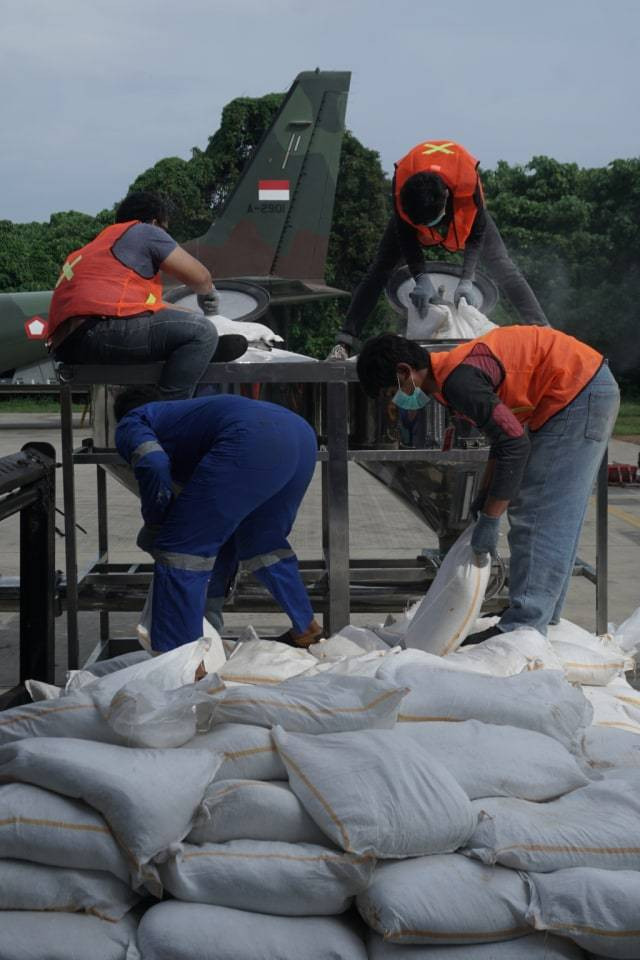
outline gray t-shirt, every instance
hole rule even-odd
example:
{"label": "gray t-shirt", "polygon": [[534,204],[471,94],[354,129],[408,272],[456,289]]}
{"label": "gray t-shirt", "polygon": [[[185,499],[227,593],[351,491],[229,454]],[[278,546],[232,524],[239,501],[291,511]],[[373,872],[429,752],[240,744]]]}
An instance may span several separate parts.
{"label": "gray t-shirt", "polygon": [[153,277],[159,271],[160,265],[178,245],[165,230],[157,226],[146,223],[137,223],[128,229],[116,242],[113,247],[113,253],[120,262],[146,279]]}

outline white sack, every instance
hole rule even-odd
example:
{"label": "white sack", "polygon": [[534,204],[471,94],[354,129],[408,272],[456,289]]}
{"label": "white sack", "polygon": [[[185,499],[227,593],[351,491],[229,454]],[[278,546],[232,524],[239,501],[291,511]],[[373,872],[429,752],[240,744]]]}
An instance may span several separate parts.
{"label": "white sack", "polygon": [[194,737],[199,730],[207,730],[210,724],[216,696],[222,693],[226,687],[217,674],[209,674],[196,683],[190,683],[175,689],[165,689],[154,684],[153,679],[139,678],[131,681],[120,688],[110,700],[111,692],[100,689],[101,680],[91,686],[89,691],[109,727],[129,746],[160,748],[179,747]]}
{"label": "white sack", "polygon": [[589,783],[575,759],[561,743],[551,737],[532,731],[512,727],[486,724],[476,721],[466,721],[458,723],[423,723],[407,724],[404,732],[415,739],[432,758],[440,762],[451,774],[470,798],[507,796],[539,802],[552,799]]}
{"label": "white sack", "polygon": [[[333,640],[339,637],[352,643],[360,648],[360,653],[364,652],[366,653],[377,651],[389,652],[389,644],[382,640],[374,630],[368,627],[359,627],[354,625],[348,624],[329,639]],[[322,652],[325,645],[328,641],[324,641],[313,645],[308,649],[316,656],[323,656]]]}
{"label": "white sack", "polygon": [[590,784],[551,802],[539,804],[517,799],[499,798],[474,801],[473,809],[481,817],[465,852],[489,864],[498,863],[514,869],[546,873],[570,867],[591,867],[612,870],[640,870],[640,795],[635,784],[618,780],[604,780]]}
{"label": "white sack", "polygon": [[266,728],[242,723],[219,723],[205,734],[197,735],[180,749],[205,749],[222,757],[222,761],[214,780],[242,779],[267,781],[272,780],[286,780],[287,774],[271,736],[271,731]]}
{"label": "white sack", "polygon": [[[0,910],[43,910],[59,912],[84,912],[111,922],[118,922],[140,899],[125,883],[106,872],[90,869],[73,869],[50,866],[18,860],[2,859],[0,863]],[[0,929],[3,924],[0,916]]]}
{"label": "white sack", "polygon": [[399,858],[454,851],[465,843],[473,831],[475,820],[468,797],[444,767],[399,727],[392,730],[369,730],[337,734],[315,735],[289,733],[280,728],[274,728],[273,739],[287,768],[291,788],[323,832],[337,845],[348,852],[385,858]]}
{"label": "white sack", "polygon": [[457,652],[446,657],[439,656],[417,649],[400,649],[396,647],[391,649],[395,652],[393,656],[387,656],[383,658],[377,673],[378,678],[391,682],[400,682],[400,677],[409,676],[414,666],[452,672],[456,671],[465,673],[476,672],[468,668]]}
{"label": "white sack", "polygon": [[330,917],[282,917],[201,904],[167,901],[151,907],[142,918],[138,932],[138,944],[145,960],[368,960],[363,943],[346,920]]}
{"label": "white sack", "polygon": [[0,915],[1,936],[0,945],[2,960],[142,960],[136,945],[137,918],[130,913],[117,923],[108,922],[95,917],[76,914],[27,911],[6,911]]}
{"label": "white sack", "polygon": [[65,694],[73,690],[78,689],[93,682],[98,678],[141,662],[150,659],[151,655],[145,650],[136,650],[125,654],[104,660],[98,660],[81,670],[71,670],[66,673]]}
{"label": "white sack", "polygon": [[489,562],[480,566],[471,548],[472,524],[458,539],[446,555],[431,586],[410,622],[404,638],[406,646],[421,649],[443,657],[457,649],[472,629],[483,602],[491,570]]}
{"label": "white sack", "polygon": [[169,851],[167,860],[159,869],[164,886],[176,899],[209,904],[284,916],[332,915],[346,911],[352,898],[368,886],[376,861],[371,857],[356,856],[317,845],[238,840],[223,844],[204,844],[200,846],[177,844]]}
{"label": "white sack", "polygon": [[322,659],[317,661],[315,666],[309,675],[316,675],[320,673],[328,673],[336,675],[376,677],[383,660],[400,652],[400,648],[386,649],[387,651],[377,650],[357,655],[341,657],[337,659]]}
{"label": "white sack", "polygon": [[636,871],[577,868],[562,870],[549,874],[531,874],[528,878],[531,890],[531,902],[528,916],[529,922],[539,930],[548,930],[573,939],[583,948],[603,956],[636,960],[640,955],[640,874]]}
{"label": "white sack", "polygon": [[637,655],[640,651],[640,607],[638,607],[631,616],[620,625],[614,632],[614,639],[619,647],[631,656]]}
{"label": "white sack", "polygon": [[[606,686],[583,686],[583,691],[593,708],[594,712],[593,723],[598,726],[624,730],[640,736],[640,711],[631,707],[626,706],[624,700],[618,698],[612,688],[614,681]],[[624,694],[625,699],[629,700],[629,697]],[[625,682],[623,678],[619,678]]]}
{"label": "white sack", "polygon": [[208,674],[214,675],[218,667],[226,662],[220,639],[202,638],[191,643],[182,645],[172,650],[147,659],[101,677],[91,687],[91,694],[104,715],[108,712],[109,706],[118,691],[129,684],[139,682],[159,690],[171,690],[194,683],[197,669],[202,662]]}
{"label": "white sack", "polygon": [[280,781],[270,782],[250,780],[216,781],[208,788],[191,832],[186,839],[189,844],[220,843],[238,839],[326,845],[326,837],[309,816],[287,782]]}
{"label": "white sack", "polygon": [[640,691],[632,686],[625,676],[618,676],[611,681],[605,688],[606,692],[617,699],[624,707],[632,721],[640,722]]}
{"label": "white sack", "polygon": [[106,871],[126,882],[130,881],[130,868],[124,854],[117,844],[109,826],[99,813],[84,803],[28,784],[10,783],[0,787],[0,857],[21,859],[48,865],[82,870],[89,866],[94,870]]}
{"label": "white sack", "polygon": [[595,770],[604,770],[617,767],[640,767],[640,737],[635,733],[610,727],[593,726],[586,731],[582,738],[582,753],[589,766]]}
{"label": "white sack", "polygon": [[277,641],[257,639],[238,643],[229,658],[219,671],[220,677],[226,682],[254,684],[274,684],[303,673],[316,665],[315,657],[304,649],[298,649]]}
{"label": "white sack", "polygon": [[357,897],[357,909],[365,922],[390,942],[405,944],[457,944],[509,940],[528,934],[532,931],[525,918],[529,903],[527,883],[519,873],[499,867],[488,867],[457,854],[448,854],[378,864],[369,888]]}
{"label": "white sack", "polygon": [[32,701],[36,702],[44,700],[54,700],[59,699],[63,692],[63,688],[41,681],[33,679],[29,679],[25,681],[25,687]]}
{"label": "white sack", "polygon": [[494,636],[478,644],[461,648],[445,659],[445,664],[453,664],[463,666],[466,670],[496,676],[513,676],[522,672],[541,669],[556,670],[563,670],[563,666],[549,641],[535,629],[523,628]]}
{"label": "white sack", "polygon": [[205,751],[150,750],[119,747],[73,739],[38,738],[0,746],[0,777],[26,782],[74,798],[83,800],[103,815],[127,857],[139,881],[152,884],[156,873],[146,866],[151,858],[187,835],[191,828],[194,816],[208,786],[220,764],[220,757]]}
{"label": "white sack", "polygon": [[556,641],[551,644],[555,653],[559,658],[568,681],[573,683],[603,686],[607,684],[630,665],[626,657],[614,651],[608,651],[603,647],[600,651],[591,647],[584,647],[562,641]]}
{"label": "white sack", "polygon": [[282,337],[263,323],[231,319],[219,314],[208,317],[220,336],[231,334],[244,336],[249,343],[264,343],[270,345],[284,342]]}
{"label": "white sack", "polygon": [[236,688],[226,691],[216,701],[213,715],[215,723],[232,722],[269,727],[280,724],[284,729],[313,733],[331,732],[376,727],[390,727],[395,723],[399,704],[407,690],[373,678],[354,676],[321,676],[292,678],[274,687],[256,685],[248,689]]}
{"label": "white sack", "polygon": [[587,956],[576,944],[569,940],[547,934],[538,933],[508,942],[481,944],[469,944],[458,946],[401,946],[385,942],[381,937],[372,932],[367,938],[368,960],[581,960]]}
{"label": "white sack", "polygon": [[108,743],[122,744],[122,738],[110,728],[101,715],[88,692],[78,690],[72,694],[54,701],[44,700],[0,712],[0,745],[28,738],[39,737],[66,737]]}
{"label": "white sack", "polygon": [[398,718],[399,722],[456,721],[475,719],[483,722],[532,730],[554,737],[571,750],[592,720],[592,707],[578,688],[571,686],[560,672],[543,670],[527,672],[507,678],[486,676],[459,671],[440,670],[408,663],[398,669],[393,669],[401,655],[385,663],[378,675],[392,672],[395,685],[409,687],[410,691],[401,704]]}

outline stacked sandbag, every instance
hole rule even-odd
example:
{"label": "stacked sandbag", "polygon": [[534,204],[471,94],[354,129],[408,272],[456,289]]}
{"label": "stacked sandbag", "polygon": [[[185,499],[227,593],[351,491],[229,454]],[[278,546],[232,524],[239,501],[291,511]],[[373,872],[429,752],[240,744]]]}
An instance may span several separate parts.
{"label": "stacked sandbag", "polygon": [[[194,675],[200,663],[211,665],[212,642],[200,641],[166,657],[128,656],[73,675],[56,697],[0,713],[0,953],[4,960],[51,960],[88,957],[109,960],[133,960],[140,957],[134,942],[140,904],[151,895],[162,896],[162,887],[154,857],[190,833],[197,809],[223,758],[208,750],[133,749],[127,744],[159,734],[161,741],[194,738],[199,703],[211,706],[213,685],[225,689],[214,673],[196,684]],[[114,717],[121,716],[129,701],[130,729],[119,729]],[[156,713],[149,715],[150,702]]]}
{"label": "stacked sandbag", "polygon": [[[196,682],[194,671],[201,647],[182,654],[189,662],[180,674],[178,653],[162,670],[162,658],[141,659],[26,708],[29,719],[6,715],[12,729],[0,753],[0,798],[0,884],[16,891],[0,903],[0,920],[44,909],[44,900],[86,913],[55,913],[64,920],[133,925],[155,897],[165,898],[142,915],[137,947],[143,960],[372,960],[503,960],[524,957],[639,956],[633,906],[640,871],[639,796],[640,737],[626,729],[606,725],[611,710],[620,723],[633,722],[636,694],[619,675],[585,694],[567,679],[566,667],[550,642],[533,631],[521,631],[442,657],[426,649],[399,650],[396,642],[415,618],[415,610],[398,631],[349,628],[310,651],[296,651],[248,632],[239,643],[227,645],[225,662],[208,658],[208,675]],[[71,730],[84,712],[101,736],[64,733],[63,715],[42,711],[67,705]],[[132,938],[113,947],[109,960],[137,956]],[[53,960],[37,943],[24,960]],[[614,754],[603,736],[623,738]],[[617,895],[626,880],[628,895]]]}

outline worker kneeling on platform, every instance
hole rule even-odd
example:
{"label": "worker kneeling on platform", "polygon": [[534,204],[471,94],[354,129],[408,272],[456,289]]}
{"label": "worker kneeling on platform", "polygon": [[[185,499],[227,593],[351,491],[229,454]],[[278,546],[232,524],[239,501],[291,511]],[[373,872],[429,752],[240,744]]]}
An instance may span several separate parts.
{"label": "worker kneeling on platform", "polygon": [[116,447],[135,470],[145,525],[137,542],[154,556],[151,638],[153,651],[163,652],[201,637],[204,612],[215,627],[221,628],[223,601],[239,567],[254,574],[291,618],[293,628],[279,639],[303,648],[319,639],[322,628],[316,623],[295,555],[287,539],[316,465],[317,435],[305,420],[283,407],[234,395],[224,395],[173,402],[148,402],[148,391],[126,390],[116,400]]}
{"label": "worker kneeling on platform", "polygon": [[548,624],[558,623],[572,572],[589,497],[620,407],[618,387],[602,356],[586,344],[555,329],[537,326],[512,326],[497,329],[445,352],[429,352],[418,343],[389,333],[367,341],[358,359],[358,375],[366,392],[375,397],[382,391],[396,389],[392,400],[402,409],[417,410],[429,403],[429,396],[474,422],[491,441],[488,465],[471,513],[478,516],[470,543],[480,559],[496,554],[501,515],[508,509],[510,554],[509,605],[496,626],[471,636],[466,642],[479,642],[499,633],[529,627],[546,634]]}
{"label": "worker kneeling on platform", "polygon": [[[116,223],[106,228],[89,244],[69,254],[58,279],[49,310],[48,326],[49,336],[48,345],[56,360],[69,364],[82,363],[107,364],[165,361],[159,381],[160,399],[172,400],[190,397],[212,359],[229,361],[243,353],[247,346],[246,338],[234,335],[220,338],[207,314],[217,314],[218,296],[207,268],[178,245],[168,233],[168,204],[160,195],[139,191],[126,196],[116,212]],[[192,288],[198,296],[199,305],[205,315],[163,302],[161,272]]]}

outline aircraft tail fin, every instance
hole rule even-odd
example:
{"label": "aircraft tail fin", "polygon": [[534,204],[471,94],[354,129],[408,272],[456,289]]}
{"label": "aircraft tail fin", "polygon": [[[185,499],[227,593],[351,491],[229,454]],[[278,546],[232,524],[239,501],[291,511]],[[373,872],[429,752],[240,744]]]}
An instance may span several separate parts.
{"label": "aircraft tail fin", "polygon": [[266,132],[228,199],[219,218],[202,237],[185,244],[186,248],[210,269],[215,279],[233,276],[272,277],[315,280],[323,280],[331,224],[350,77],[350,72],[325,72],[317,70],[298,74],[271,126]]}

